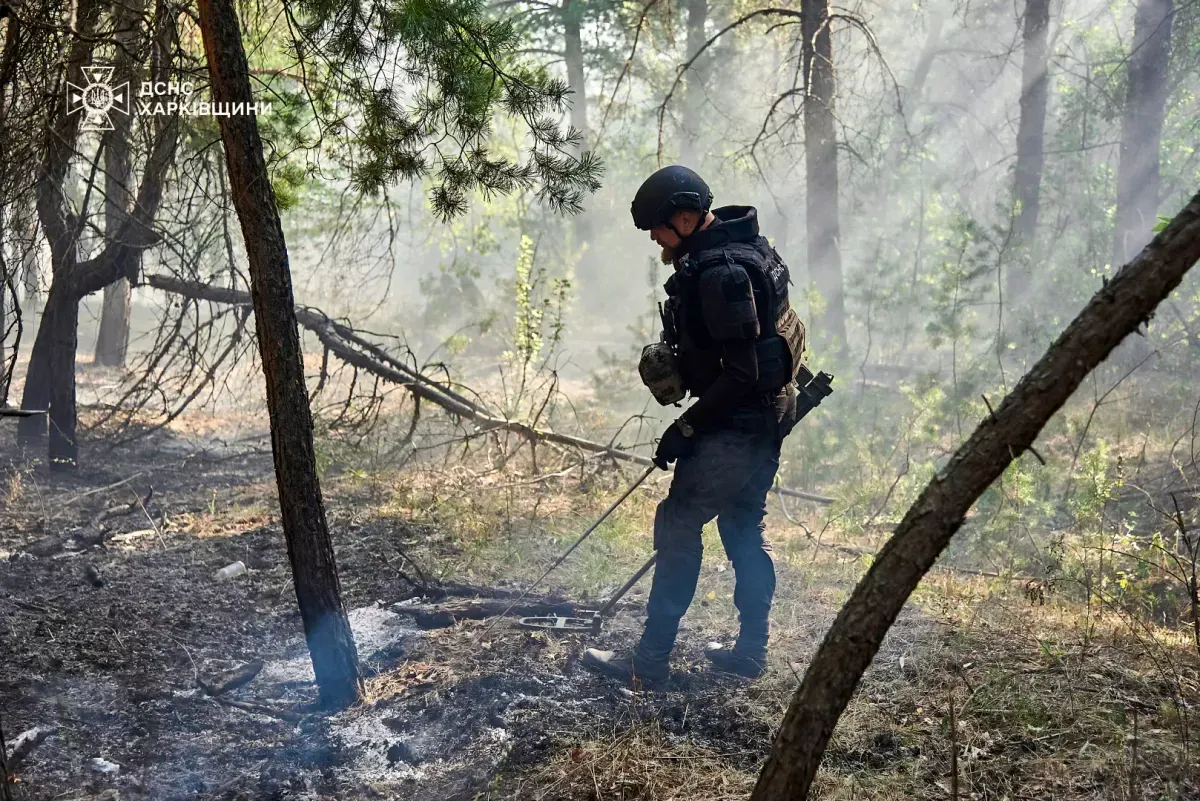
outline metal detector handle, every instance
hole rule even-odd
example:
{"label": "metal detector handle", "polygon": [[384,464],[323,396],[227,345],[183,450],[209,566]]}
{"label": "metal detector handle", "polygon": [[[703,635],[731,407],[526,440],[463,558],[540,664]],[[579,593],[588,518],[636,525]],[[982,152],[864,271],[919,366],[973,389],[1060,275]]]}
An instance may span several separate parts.
{"label": "metal detector handle", "polygon": [[654,553],[644,565],[596,612],[596,618],[602,618],[607,616],[619,601],[656,563],[657,553]]}
{"label": "metal detector handle", "polygon": [[0,407],[0,417],[15,417],[22,418],[45,414],[47,410],[33,410],[18,408]]}

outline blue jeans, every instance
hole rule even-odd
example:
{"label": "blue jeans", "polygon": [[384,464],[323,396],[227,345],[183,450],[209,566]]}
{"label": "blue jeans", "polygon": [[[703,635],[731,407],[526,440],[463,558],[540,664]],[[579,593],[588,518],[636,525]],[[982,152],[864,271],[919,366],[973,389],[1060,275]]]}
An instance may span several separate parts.
{"label": "blue jeans", "polygon": [[638,651],[647,660],[665,660],[674,646],[680,621],[693,599],[702,561],[702,528],[715,517],[722,543],[735,571],[734,603],[739,613],[741,629],[737,648],[749,653],[767,647],[769,611],[775,588],[775,573],[770,547],[765,538],[766,497],[779,467],[780,433],[776,419],[769,409],[746,409],[736,411],[726,426],[696,434],[694,453],[677,462],[669,494],[657,507],[654,528],[655,545],[658,555],[648,606],[648,619]]}

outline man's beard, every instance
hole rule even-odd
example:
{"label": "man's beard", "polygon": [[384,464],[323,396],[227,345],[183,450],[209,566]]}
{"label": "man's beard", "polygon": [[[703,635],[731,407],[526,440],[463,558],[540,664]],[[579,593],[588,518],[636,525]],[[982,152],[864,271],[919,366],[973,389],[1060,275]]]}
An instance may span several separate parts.
{"label": "man's beard", "polygon": [[675,260],[677,252],[675,248],[663,246],[660,254],[660,258],[663,264],[671,264]]}

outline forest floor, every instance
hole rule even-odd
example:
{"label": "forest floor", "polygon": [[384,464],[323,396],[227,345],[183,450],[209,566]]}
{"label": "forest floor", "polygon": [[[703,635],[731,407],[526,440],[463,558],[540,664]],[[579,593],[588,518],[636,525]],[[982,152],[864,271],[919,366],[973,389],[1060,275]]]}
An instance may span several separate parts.
{"label": "forest floor", "polygon": [[[631,593],[632,610],[619,613],[598,638],[529,632],[494,618],[423,631],[404,610],[419,574],[494,586],[517,586],[535,576],[629,480],[615,471],[534,479],[507,469],[484,477],[463,466],[376,473],[330,469],[323,481],[345,602],[368,679],[366,703],[336,714],[290,713],[316,697],[276,508],[269,441],[238,450],[165,431],[111,453],[87,447],[78,473],[66,476],[10,467],[0,478],[0,716],[9,745],[32,728],[51,732],[17,770],[13,798],[26,799],[595,799],[745,799],[806,663],[867,562],[844,551],[816,546],[803,530],[770,515],[780,583],[770,670],[755,682],[709,671],[701,649],[734,633],[733,576],[718,547],[707,547],[704,573],[674,657],[675,676],[663,691],[634,693],[581,667],[578,656],[588,645],[629,646],[637,639],[648,581]],[[1043,586],[939,571],[927,580],[899,619],[834,736],[819,778],[817,798],[1200,799],[1200,661],[1188,636],[1132,621],[1113,610],[1080,605]],[[603,597],[647,556],[650,509],[666,485],[657,476],[550,581],[552,590],[579,599]],[[47,539],[85,528],[103,508],[133,502],[134,512],[108,519],[105,545],[28,555]],[[256,658],[266,663],[255,679],[217,699],[196,684]],[[238,559],[249,572],[223,581],[213,574]],[[0,431],[0,452],[11,452],[14,425]],[[152,485],[155,493],[144,509],[135,500]],[[957,789],[951,776],[951,751],[958,753]]]}

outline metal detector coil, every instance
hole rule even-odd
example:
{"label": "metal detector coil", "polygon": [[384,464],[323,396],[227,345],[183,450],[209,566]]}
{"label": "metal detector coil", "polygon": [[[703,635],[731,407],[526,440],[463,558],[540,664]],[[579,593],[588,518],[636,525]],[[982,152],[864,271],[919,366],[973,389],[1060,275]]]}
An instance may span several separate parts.
{"label": "metal detector coil", "polygon": [[558,632],[586,632],[595,634],[599,633],[603,619],[597,610],[579,610],[581,616],[559,616],[523,617],[518,620],[518,625],[523,628],[538,630]]}
{"label": "metal detector coil", "polygon": [[655,564],[657,557],[656,552],[648,560],[620,589],[615,592],[603,606],[596,610],[581,609],[578,616],[523,617],[518,620],[518,626],[531,629],[560,632],[588,632],[594,634],[599,634],[604,619],[615,607],[618,602]]}

